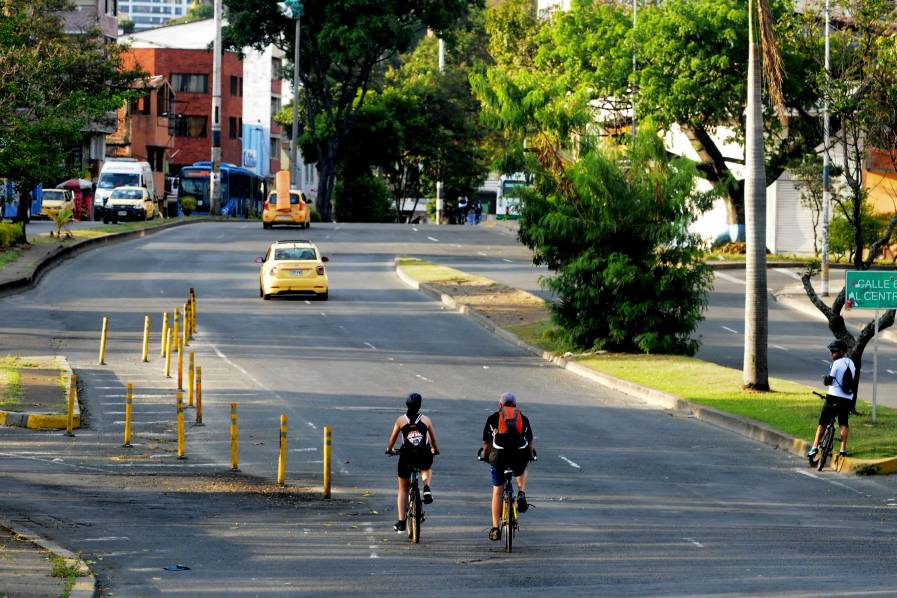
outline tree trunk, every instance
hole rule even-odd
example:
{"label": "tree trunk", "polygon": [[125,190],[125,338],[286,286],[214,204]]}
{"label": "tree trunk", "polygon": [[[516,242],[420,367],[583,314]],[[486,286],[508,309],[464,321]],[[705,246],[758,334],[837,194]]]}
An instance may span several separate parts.
{"label": "tree trunk", "polygon": [[335,179],[335,155],[330,151],[326,154],[322,153],[318,165],[319,176],[320,178],[317,197],[318,208],[323,222],[328,222],[332,221],[332,197]]}
{"label": "tree trunk", "polygon": [[745,134],[746,141],[745,154],[745,209],[747,253],[746,258],[745,327],[743,374],[744,389],[768,391],[768,318],[766,264],[766,199],[761,92],[761,80],[759,60],[759,49],[754,40],[753,21],[753,2],[749,2],[749,44],[748,89]]}

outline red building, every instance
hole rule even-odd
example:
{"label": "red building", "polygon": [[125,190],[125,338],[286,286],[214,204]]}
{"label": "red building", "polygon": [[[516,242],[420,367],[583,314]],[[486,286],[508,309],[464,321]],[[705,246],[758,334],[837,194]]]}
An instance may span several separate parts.
{"label": "red building", "polygon": [[[185,49],[166,47],[140,47],[136,44],[125,52],[124,59],[126,66],[138,65],[151,75],[160,75],[168,80],[176,97],[174,108],[175,116],[173,124],[173,149],[168,150],[169,175],[176,175],[182,167],[198,161],[206,161],[211,159],[212,127],[211,113],[212,99],[212,51],[207,49]],[[222,127],[221,146],[223,162],[240,163],[242,149],[239,137],[231,137],[227,130],[229,123],[242,123],[243,62],[234,53],[225,52],[222,59],[222,83],[220,123]]]}

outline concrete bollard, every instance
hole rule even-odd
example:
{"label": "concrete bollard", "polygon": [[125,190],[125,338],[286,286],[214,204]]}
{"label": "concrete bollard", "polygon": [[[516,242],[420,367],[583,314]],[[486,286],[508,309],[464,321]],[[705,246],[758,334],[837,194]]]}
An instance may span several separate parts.
{"label": "concrete bollard", "polygon": [[203,426],[202,417],[202,367],[197,365],[196,370],[196,415],[195,426]]}
{"label": "concrete bollard", "polygon": [[237,403],[230,403],[230,435],[231,457],[231,471],[237,472],[240,471],[238,467],[238,435],[237,412]]}
{"label": "concrete bollard", "polygon": [[145,315],[144,332],[142,348],[142,362],[149,362],[148,355],[149,347],[150,325],[150,315]]}
{"label": "concrete bollard", "polygon": [[169,323],[169,315],[167,311],[163,313],[162,326],[161,336],[160,343],[160,356],[164,358],[166,354],[166,346],[168,333]]}
{"label": "concrete bollard", "polygon": [[281,486],[285,486],[286,449],[287,451],[287,415],[283,414],[280,417],[279,448],[279,453],[277,475],[277,484]]}
{"label": "concrete bollard", "polygon": [[178,459],[181,460],[185,459],[184,423],[184,413],[183,394],[180,390],[176,392],[177,410],[177,449]]}
{"label": "concrete bollard", "polygon": [[192,350],[188,355],[188,370],[187,374],[188,380],[188,407],[194,407],[195,385],[195,355]]}
{"label": "concrete bollard", "polygon": [[98,365],[105,365],[105,356],[107,339],[108,327],[108,317],[104,316],[102,322],[102,326],[100,348],[99,358]]}
{"label": "concrete bollard", "polygon": [[328,426],[324,426],[324,433],[323,480],[323,496],[325,499],[329,499],[331,494],[331,443],[332,445],[331,428]]}
{"label": "concrete bollard", "polygon": [[171,376],[171,364],[172,354],[171,345],[173,341],[173,331],[170,327],[167,332],[166,343],[165,372],[165,376],[169,379]]}
{"label": "concrete bollard", "polygon": [[67,401],[67,420],[66,435],[70,437],[74,437],[74,407],[77,384],[77,375],[72,372],[69,385]]}
{"label": "concrete bollard", "polygon": [[132,413],[133,386],[130,382],[127,386],[125,413],[125,422],[123,448],[132,448],[131,439]]}

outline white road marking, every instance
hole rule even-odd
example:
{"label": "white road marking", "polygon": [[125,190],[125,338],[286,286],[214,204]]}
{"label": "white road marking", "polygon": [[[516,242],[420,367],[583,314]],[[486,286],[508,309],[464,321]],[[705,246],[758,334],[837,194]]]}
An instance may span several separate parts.
{"label": "white road marking", "polygon": [[778,272],[792,278],[797,280],[801,280],[801,276],[792,271],[784,268],[774,268],[774,271]]}
{"label": "white road marking", "polygon": [[123,536],[122,537],[112,536],[106,537],[88,538],[81,540],[87,542],[97,542],[120,541],[129,541],[131,538]]}
{"label": "white road marking", "polygon": [[816,480],[824,481],[841,488],[849,490],[857,494],[862,494],[864,493],[848,485],[842,483],[830,478],[817,475],[814,473],[807,471],[803,469],[795,469],[796,472]]}
{"label": "white road marking", "polygon": [[431,381],[427,378],[419,374],[415,374],[416,377],[424,381],[430,382]]}
{"label": "white road marking", "polygon": [[309,300],[305,300],[305,302],[308,306],[309,305],[311,304]]}
{"label": "white road marking", "polygon": [[892,370],[890,369],[886,369],[886,372],[890,374],[897,374],[897,371]]}
{"label": "white road marking", "polygon": [[581,466],[566,457],[560,454],[559,458],[566,462],[574,468],[579,469],[581,469]]}
{"label": "white road marking", "polygon": [[363,343],[372,349],[376,350],[376,347],[372,344],[368,342],[365,342]]}
{"label": "white road marking", "polygon": [[738,331],[726,326],[722,326],[723,329],[728,331],[734,334],[739,334],[739,332]]}
{"label": "white road marking", "polygon": [[428,235],[427,239],[432,241],[433,242],[438,242],[440,241],[436,238],[429,236]]}
{"label": "white road marking", "polygon": [[505,258],[503,258],[503,261],[509,263],[513,263],[513,261],[509,259]]}
{"label": "white road marking", "polygon": [[229,359],[226,355],[222,353],[216,345],[210,345],[218,357],[225,361],[229,365],[243,374],[250,380],[254,382],[258,386],[263,389],[270,392],[268,388],[250,374],[243,368]]}
{"label": "white road marking", "polygon": [[745,281],[725,273],[718,271],[714,273],[716,277],[720,278],[729,282],[736,283],[734,284],[746,285]]}
{"label": "white road marking", "polygon": [[830,363],[829,360],[821,359],[820,360],[821,362],[827,365]]}
{"label": "white road marking", "polygon": [[320,315],[324,317],[325,317],[328,315],[324,312],[320,312]]}
{"label": "white road marking", "polygon": [[486,365],[482,366],[484,370],[485,369],[489,369],[489,366],[484,366]]}
{"label": "white road marking", "polygon": [[317,448],[313,447],[308,448],[290,449],[289,448],[288,452],[313,452],[317,451]]}
{"label": "white road marking", "polygon": [[682,538],[685,540],[699,548],[704,548],[704,545],[697,541],[692,538],[685,537],[687,538]]}
{"label": "white road marking", "polygon": [[483,252],[477,252],[478,255],[483,256],[487,256],[487,253]]}
{"label": "white road marking", "polygon": [[[150,425],[161,424],[169,424],[173,423],[173,419],[169,419],[167,420],[143,421],[132,421],[132,426]],[[117,421],[113,421],[113,425],[119,425],[123,426],[125,423],[124,419]],[[171,411],[174,413],[174,410]]]}
{"label": "white road marking", "polygon": [[416,227],[412,227],[412,230],[415,232],[419,232],[417,228]]}
{"label": "white road marking", "polygon": [[314,423],[310,422],[306,422],[307,425],[313,429],[317,429]]}
{"label": "white road marking", "polygon": [[772,347],[783,351],[787,351],[788,350],[784,347],[783,346],[774,344],[775,345],[771,345]]}

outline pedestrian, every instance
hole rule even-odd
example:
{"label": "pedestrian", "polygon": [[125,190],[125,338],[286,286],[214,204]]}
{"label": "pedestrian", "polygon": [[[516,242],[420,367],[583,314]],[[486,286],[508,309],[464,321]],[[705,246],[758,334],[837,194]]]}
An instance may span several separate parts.
{"label": "pedestrian", "polygon": [[459,211],[460,221],[461,224],[465,224],[468,216],[469,206],[468,198],[463,194],[458,197],[457,206]]}
{"label": "pedestrian", "polygon": [[480,224],[482,217],[483,208],[481,203],[478,199],[474,206],[474,216],[475,224]]}

